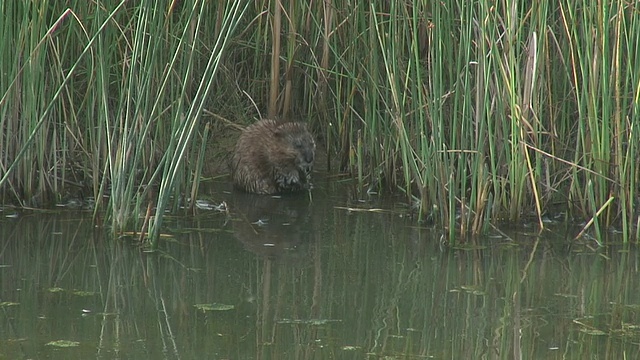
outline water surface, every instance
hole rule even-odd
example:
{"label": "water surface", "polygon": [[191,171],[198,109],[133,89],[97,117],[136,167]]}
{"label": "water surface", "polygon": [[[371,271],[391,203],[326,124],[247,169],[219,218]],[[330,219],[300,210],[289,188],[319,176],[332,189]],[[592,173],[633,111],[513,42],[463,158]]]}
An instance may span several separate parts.
{"label": "water surface", "polygon": [[571,241],[577,230],[558,224],[552,224],[540,234],[532,227],[510,228],[452,247],[442,241],[442,231],[418,224],[400,199],[360,198],[334,180],[316,184],[312,201],[305,195],[277,198],[230,193],[225,186],[213,188],[204,198],[216,204],[225,200],[229,213],[199,209],[196,215],[169,217],[160,253],[146,253],[134,238],[109,239],[104,229],[95,229],[88,213],[67,210],[51,214],[20,212],[4,209],[0,222],[0,359],[381,359],[578,359],[593,358],[630,359],[640,357],[640,290],[638,251],[613,244],[599,249],[595,243]]}

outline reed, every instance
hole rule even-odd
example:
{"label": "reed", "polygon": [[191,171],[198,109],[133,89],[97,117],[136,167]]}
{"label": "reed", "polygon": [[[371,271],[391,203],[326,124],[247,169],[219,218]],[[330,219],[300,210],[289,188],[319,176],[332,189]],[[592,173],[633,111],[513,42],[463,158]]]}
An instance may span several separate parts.
{"label": "reed", "polygon": [[[485,231],[495,221],[533,221],[543,230],[545,218],[564,213],[567,219],[587,220],[597,239],[610,225],[620,226],[626,240],[637,236],[637,198],[640,84],[640,58],[634,48],[640,40],[640,24],[632,3],[612,0],[601,3],[560,1],[527,3],[502,1],[388,2],[356,2],[267,0],[232,2],[182,1],[166,5],[149,0],[134,3],[123,1],[111,4],[80,1],[46,1],[38,7],[16,2],[1,3],[0,48],[2,52],[0,87],[0,188],[3,202],[16,202],[23,206],[43,206],[75,193],[92,194],[96,214],[106,209],[114,231],[141,227],[141,214],[151,200],[157,207],[150,231],[157,239],[164,211],[177,211],[182,201],[195,196],[209,138],[217,143],[221,119],[228,118],[243,124],[261,115],[307,119],[328,150],[330,168],[354,178],[362,194],[402,191],[416,207],[418,218],[445,227],[451,240]],[[200,121],[206,109],[215,120]]]}
{"label": "reed", "polygon": [[[59,199],[67,194],[92,189],[95,212],[106,207],[112,230],[116,234],[130,228],[140,228],[140,215],[149,200],[158,204],[157,210],[163,212],[170,197],[176,205],[187,187],[194,189],[203,161],[187,160],[189,153],[198,154],[207,136],[196,142],[191,142],[199,128],[199,119],[223,51],[243,10],[238,3],[212,8],[199,1],[183,3],[180,8],[163,9],[154,1],[144,1],[134,5],[122,1],[109,8],[93,3],[77,1],[64,11],[57,2],[49,2],[41,7],[15,3],[2,3],[2,12],[13,16],[12,21],[3,22],[3,49],[17,45],[17,55],[3,62],[3,73],[12,75],[2,78],[2,104],[0,117],[4,131],[1,140],[3,202],[9,197],[23,206],[41,206]],[[209,65],[200,66],[206,49]],[[197,88],[191,78],[204,79]],[[152,226],[153,235],[157,236],[157,226]],[[106,196],[108,203],[101,202]]]}
{"label": "reed", "polygon": [[[191,140],[196,136],[199,120],[211,89],[215,75],[219,68],[221,56],[248,5],[235,1],[217,9],[219,11],[223,11],[224,16],[218,17],[216,26],[218,30],[216,39],[212,48],[200,82],[192,98],[188,97],[188,87],[183,87],[180,104],[191,102],[190,106],[186,106],[186,117],[180,111],[175,114],[169,145],[164,158],[164,172],[160,182],[155,217],[150,229],[150,237],[152,241],[152,247],[156,248],[160,233],[163,215],[172,197],[177,198],[186,193],[185,181],[183,169],[187,161],[189,152],[197,152],[198,148],[191,149]],[[194,173],[191,182],[198,182],[200,178],[201,162],[196,161],[197,157],[192,156],[194,169],[190,169],[189,173]],[[199,40],[199,35],[194,35],[187,37],[189,28],[184,28],[182,40],[189,38],[190,48],[195,49],[194,43]],[[188,71],[187,76],[191,76],[191,70],[197,58],[194,50],[189,53]],[[202,34],[199,30],[203,16],[198,16],[194,34]],[[200,6],[200,15],[204,15],[204,1]],[[176,50],[174,60],[182,53]],[[196,17],[191,17],[189,23],[196,21]],[[196,8],[190,13],[194,16]],[[205,134],[209,130],[205,129]],[[179,110],[183,107],[178,106]]]}
{"label": "reed", "polygon": [[[513,222],[531,218],[544,228],[543,218],[560,208],[574,216],[607,226],[620,223],[628,239],[629,219],[635,218],[628,194],[635,194],[635,141],[637,134],[633,127],[638,89],[635,54],[630,51],[637,27],[632,8],[621,2],[610,2],[602,9],[588,2],[577,8],[563,3],[552,9],[547,2],[525,6],[511,2],[481,3],[440,3],[427,7],[391,4],[387,7],[358,8],[343,17],[342,27],[352,36],[353,52],[344,53],[336,67],[346,83],[356,87],[338,103],[347,108],[335,117],[343,121],[336,129],[345,129],[333,137],[342,139],[343,167],[355,177],[371,184],[381,183],[373,178],[381,175],[388,188],[399,186],[413,199],[418,199],[422,212],[448,228],[452,241],[456,234],[479,233],[486,229],[489,221],[503,219]],[[354,92],[362,97],[362,105],[350,98]],[[601,27],[602,19],[609,19],[605,28]],[[334,49],[343,49],[338,39]],[[581,9],[579,16],[569,9]]]}

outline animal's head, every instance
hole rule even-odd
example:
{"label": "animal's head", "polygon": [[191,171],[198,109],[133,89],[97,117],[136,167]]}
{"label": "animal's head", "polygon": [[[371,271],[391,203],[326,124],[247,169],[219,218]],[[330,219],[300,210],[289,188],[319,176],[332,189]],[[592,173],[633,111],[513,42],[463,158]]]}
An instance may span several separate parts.
{"label": "animal's head", "polygon": [[296,122],[287,122],[279,125],[275,133],[276,136],[287,149],[286,151],[290,158],[294,159],[296,167],[304,172],[308,175],[311,171],[314,162],[316,145],[312,135],[311,134],[304,123]]}

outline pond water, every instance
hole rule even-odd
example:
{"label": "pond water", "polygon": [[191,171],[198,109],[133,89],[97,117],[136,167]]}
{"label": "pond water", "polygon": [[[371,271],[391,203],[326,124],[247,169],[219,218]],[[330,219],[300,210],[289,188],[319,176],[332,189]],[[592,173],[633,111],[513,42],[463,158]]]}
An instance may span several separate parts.
{"label": "pond water", "polygon": [[444,245],[440,230],[419,226],[402,201],[372,197],[360,199],[347,187],[331,179],[316,184],[312,201],[305,195],[277,198],[230,193],[225,186],[215,186],[207,193],[213,203],[226,202],[229,212],[199,209],[194,216],[168,217],[166,234],[157,253],[148,253],[133,239],[109,239],[103,229],[94,229],[89,213],[62,210],[53,214],[0,211],[0,359],[465,359],[631,359],[640,357],[640,272],[637,248],[617,245],[614,233],[606,247],[598,248],[594,242],[571,240],[578,230],[549,222],[549,229],[537,234],[534,227],[508,228],[456,247]]}

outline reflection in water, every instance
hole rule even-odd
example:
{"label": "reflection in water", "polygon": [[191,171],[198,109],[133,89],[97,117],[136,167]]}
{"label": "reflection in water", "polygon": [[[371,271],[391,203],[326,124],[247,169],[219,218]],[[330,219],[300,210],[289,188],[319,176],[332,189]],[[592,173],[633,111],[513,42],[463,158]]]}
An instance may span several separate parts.
{"label": "reflection in water", "polygon": [[[234,236],[243,244],[246,249],[258,255],[259,274],[257,279],[255,316],[256,320],[255,334],[257,347],[255,357],[259,359],[277,359],[287,354],[293,355],[289,349],[282,351],[276,347],[281,325],[285,318],[291,319],[299,324],[298,334],[305,334],[308,330],[312,331],[311,338],[316,339],[315,328],[309,325],[314,321],[320,317],[319,303],[308,304],[292,297],[286,293],[290,290],[286,285],[293,279],[302,280],[311,269],[313,276],[306,285],[313,287],[313,298],[322,292],[321,252],[317,242],[312,241],[312,236],[315,232],[312,219],[312,203],[308,197],[296,194],[280,197],[273,197],[239,193],[235,193],[231,203],[231,212],[234,218],[233,225]],[[293,358],[301,358],[297,352]],[[313,269],[308,268],[308,264],[313,264]]]}
{"label": "reflection in water", "polygon": [[[147,255],[129,241],[101,238],[91,224],[90,215],[67,213],[51,216],[42,215],[0,220],[0,359],[60,358],[185,359],[367,359],[390,358],[485,359],[533,359],[638,358],[640,286],[638,253],[635,248],[608,247],[593,251],[587,246],[565,241],[550,229],[539,235],[516,230],[509,231],[510,240],[498,237],[479,239],[477,248],[440,249],[439,233],[415,226],[415,222],[390,212],[347,212],[334,206],[393,208],[389,203],[345,203],[340,198],[315,194],[310,210],[308,199],[238,200],[228,199],[234,221],[226,226],[222,215],[204,212],[194,217],[173,219],[168,222],[177,237],[162,244],[163,252]],[[270,216],[267,225],[250,232],[239,219],[241,210],[250,225],[266,211]],[[48,344],[56,339],[77,342],[78,346],[60,349]],[[205,311],[201,304],[216,304]]]}
{"label": "reflection in water", "polygon": [[264,257],[272,258],[304,256],[301,249],[309,242],[312,232],[311,212],[312,204],[309,198],[300,194],[278,197],[241,193],[234,193],[233,199],[229,201],[232,218],[234,236],[249,250]]}

